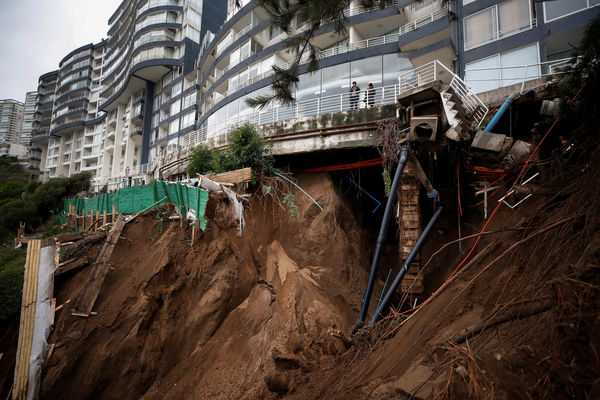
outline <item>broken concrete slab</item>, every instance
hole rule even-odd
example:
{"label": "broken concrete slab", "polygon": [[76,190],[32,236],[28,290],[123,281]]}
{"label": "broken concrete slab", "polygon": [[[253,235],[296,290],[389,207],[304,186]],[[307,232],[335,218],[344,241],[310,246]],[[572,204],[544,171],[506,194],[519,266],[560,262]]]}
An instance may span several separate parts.
{"label": "broken concrete slab", "polygon": [[475,136],[471,145],[471,147],[476,149],[498,153],[501,152],[504,147],[506,136],[501,134],[496,134],[489,132],[484,132],[483,130],[479,130]]}
{"label": "broken concrete slab", "polygon": [[531,144],[517,139],[504,159],[502,163],[504,165],[511,165],[518,164],[525,161],[531,153]]}

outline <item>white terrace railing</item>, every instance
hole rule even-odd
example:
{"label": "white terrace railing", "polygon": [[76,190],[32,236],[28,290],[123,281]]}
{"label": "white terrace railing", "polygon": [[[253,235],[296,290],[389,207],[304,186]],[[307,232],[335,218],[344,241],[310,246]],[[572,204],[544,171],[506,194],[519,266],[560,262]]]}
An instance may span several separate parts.
{"label": "white terrace railing", "polygon": [[482,68],[467,68],[465,71],[465,81],[473,86],[477,86],[479,82],[485,83],[496,82],[498,87],[503,87],[521,83],[521,93],[525,90],[527,82],[544,77],[563,73],[564,68],[572,65],[572,58],[565,58],[563,59],[524,65],[498,67]]}
{"label": "white terrace railing", "polygon": [[403,93],[426,85],[438,81],[452,88],[455,93],[461,100],[462,104],[466,111],[472,114],[472,118],[480,126],[488,112],[488,108],[461,78],[440,62],[436,60],[404,73],[399,76],[399,92]]}
{"label": "white terrace railing", "polygon": [[[352,105],[349,91],[344,93],[297,102],[289,106],[275,105],[262,110],[256,109],[249,109],[249,113],[211,125],[203,124],[199,130],[191,132],[179,138],[179,148],[192,147],[203,142],[208,138],[216,137],[228,132],[232,129],[247,122],[257,125],[262,125],[306,117],[313,117],[338,112],[351,111]],[[372,106],[378,106],[394,104],[399,93],[399,84],[374,88]],[[356,108],[364,108],[368,106],[366,99],[366,90],[362,90],[356,104]]]}

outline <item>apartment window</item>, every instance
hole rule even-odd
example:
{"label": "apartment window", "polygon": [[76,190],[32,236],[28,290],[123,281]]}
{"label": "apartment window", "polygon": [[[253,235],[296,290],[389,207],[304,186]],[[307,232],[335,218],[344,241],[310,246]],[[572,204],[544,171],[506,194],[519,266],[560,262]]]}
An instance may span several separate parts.
{"label": "apartment window", "polygon": [[172,89],[172,93],[171,96],[174,97],[181,93],[182,91],[183,81],[181,81],[173,85]]}
{"label": "apartment window", "polygon": [[271,24],[269,27],[269,40],[271,40],[277,36],[282,33],[281,27],[274,25]]}
{"label": "apartment window", "polygon": [[540,76],[539,63],[539,52],[537,43],[535,43],[507,52],[501,53],[472,62],[465,65],[465,80],[475,93],[479,93],[522,82],[524,76],[528,79],[533,79]]}
{"label": "apartment window", "polygon": [[179,119],[175,119],[169,123],[169,135],[170,135],[177,133],[179,130]]}
{"label": "apartment window", "polygon": [[198,12],[195,10],[191,8],[187,8],[187,21],[192,23],[197,26],[201,26],[202,15]]}
{"label": "apartment window", "polygon": [[192,92],[184,97],[183,100],[182,109],[186,109],[196,103],[196,92]]}
{"label": "apartment window", "polygon": [[531,12],[530,0],[509,0],[476,13],[469,16],[464,19],[465,51],[473,48],[505,37],[533,27]]}
{"label": "apartment window", "polygon": [[250,40],[240,47],[240,60],[243,60],[250,56]]}
{"label": "apartment window", "polygon": [[195,111],[192,112],[185,115],[181,118],[181,129],[183,129],[194,124],[195,122]]}
{"label": "apartment window", "polygon": [[201,32],[190,25],[187,25],[186,28],[186,37],[187,37],[194,41],[198,43],[200,43],[200,38]]}
{"label": "apartment window", "polygon": [[591,7],[600,5],[600,0],[555,0],[553,1],[544,3],[544,8],[545,20],[546,22],[560,18]]}
{"label": "apartment window", "polygon": [[170,109],[170,115],[173,116],[180,112],[181,103],[181,99],[178,99],[171,104]]}

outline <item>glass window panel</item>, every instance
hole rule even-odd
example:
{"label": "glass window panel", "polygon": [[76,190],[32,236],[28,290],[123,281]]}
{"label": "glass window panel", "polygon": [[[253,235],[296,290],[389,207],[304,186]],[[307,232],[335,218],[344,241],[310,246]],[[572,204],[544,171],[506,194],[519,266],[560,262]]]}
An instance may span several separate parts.
{"label": "glass window panel", "polygon": [[170,109],[170,115],[172,116],[180,112],[181,99],[179,99],[177,100],[171,104]]}
{"label": "glass window panel", "polygon": [[539,77],[539,67],[535,66],[526,68],[514,68],[506,69],[506,67],[522,66],[534,64],[538,64],[539,60],[537,44],[534,43],[525,47],[501,54],[500,57],[500,64],[502,68],[502,86],[506,86],[521,82],[526,72],[526,78],[535,78]]}
{"label": "glass window panel", "polygon": [[468,49],[489,41],[494,39],[496,33],[495,14],[495,7],[493,7],[475,14],[471,15],[464,19],[465,39],[465,47]]}
{"label": "glass window panel", "polygon": [[227,117],[227,109],[226,107],[222,107],[217,111],[213,114],[216,116],[216,123],[218,124],[223,122],[226,121]]}
{"label": "glass window panel", "polygon": [[321,71],[316,71],[318,72],[307,74],[303,74],[299,76],[299,82],[296,94],[297,101],[303,101],[319,97],[321,88],[320,89],[321,77]]}
{"label": "glass window panel", "polygon": [[[329,96],[348,92],[350,88],[350,67],[349,63],[344,63],[346,64],[337,65],[325,68],[322,69],[322,78],[321,97]],[[378,68],[381,68],[380,64]],[[380,72],[379,76],[381,76]]]}
{"label": "glass window panel", "polygon": [[407,71],[413,70],[414,68],[408,58],[404,57],[398,53],[383,55],[383,86],[386,86],[398,84],[398,79],[401,74]]}
{"label": "glass window panel", "polygon": [[[499,55],[494,56],[472,62],[465,65],[465,80],[475,93],[478,93],[490,90],[497,89],[500,85],[500,73],[499,69],[492,69],[499,67]],[[478,69],[482,68],[487,70],[472,71],[472,69]]]}
{"label": "glass window panel", "polygon": [[240,103],[239,114],[240,120],[250,120],[252,116],[254,109],[249,106],[246,103],[246,99],[252,97],[252,94],[249,94],[244,96],[240,99]]}
{"label": "glass window panel", "polygon": [[241,100],[237,99],[228,104],[226,107],[227,109],[227,119],[230,120],[237,118],[239,113],[239,107],[240,101]]}
{"label": "glass window panel", "polygon": [[[351,82],[356,81],[362,92],[365,91],[369,83],[373,83],[374,87],[378,87],[382,86],[382,56],[378,56],[351,62],[351,78],[347,84],[345,92],[350,90]],[[398,75],[397,73],[395,79],[397,82]]]}
{"label": "glass window panel", "polygon": [[545,11],[545,19],[546,21],[562,17],[562,16],[587,8],[587,0],[555,0],[553,1],[544,3]]}
{"label": "glass window panel", "polygon": [[529,0],[510,0],[499,5],[499,16],[500,36],[509,34],[530,27],[530,17]]}
{"label": "glass window panel", "polygon": [[179,129],[179,119],[175,119],[169,123],[169,135],[171,135],[177,133]]}

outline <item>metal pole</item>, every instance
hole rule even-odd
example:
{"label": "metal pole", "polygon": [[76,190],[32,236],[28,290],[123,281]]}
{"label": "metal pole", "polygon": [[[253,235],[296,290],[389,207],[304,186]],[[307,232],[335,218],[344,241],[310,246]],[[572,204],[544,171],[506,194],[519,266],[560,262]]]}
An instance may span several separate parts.
{"label": "metal pole", "polygon": [[484,183],[486,186],[484,190],[484,219],[486,219],[487,221],[488,205],[488,192],[487,183],[485,180]]}
{"label": "metal pole", "polygon": [[365,291],[361,308],[358,319],[352,331],[354,333],[364,326],[364,322],[368,310],[371,297],[376,278],[379,260],[389,225],[389,221],[391,218],[399,184],[406,164],[408,160],[408,147],[404,147],[401,151],[400,159],[395,174],[390,191],[383,218],[376,244],[376,247],[371,266],[368,283]]}
{"label": "metal pole", "polygon": [[387,309],[397,288],[400,284],[415,256],[422,246],[426,238],[443,210],[443,206],[440,206],[436,211],[423,231],[404,263],[401,269],[394,280],[380,305],[377,309],[373,317],[370,325],[372,326],[379,318],[380,314],[383,310]]}

